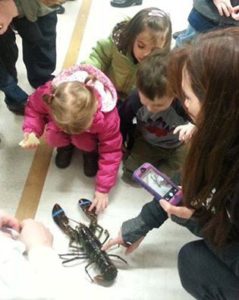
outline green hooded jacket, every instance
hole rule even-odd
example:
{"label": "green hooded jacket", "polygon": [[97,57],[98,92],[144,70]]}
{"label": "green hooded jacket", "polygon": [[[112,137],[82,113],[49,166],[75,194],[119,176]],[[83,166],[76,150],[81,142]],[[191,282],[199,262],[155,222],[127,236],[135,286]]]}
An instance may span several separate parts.
{"label": "green hooded jacket", "polygon": [[118,49],[113,41],[111,37],[106,39],[99,40],[89,56],[84,62],[84,63],[93,65],[105,73],[110,79],[113,83],[121,99],[125,97],[129,94],[131,90],[135,88],[136,73],[138,65],[135,61],[131,54],[123,55]]}

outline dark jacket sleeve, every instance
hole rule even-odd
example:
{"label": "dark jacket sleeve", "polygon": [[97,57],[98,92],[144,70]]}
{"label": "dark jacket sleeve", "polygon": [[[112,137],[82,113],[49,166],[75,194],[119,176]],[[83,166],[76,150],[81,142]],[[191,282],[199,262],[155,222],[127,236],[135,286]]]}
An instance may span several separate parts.
{"label": "dark jacket sleeve", "polygon": [[121,105],[119,108],[120,122],[120,127],[121,133],[123,137],[123,142],[127,141],[128,134],[131,132],[134,125],[133,122],[134,117],[136,116],[137,112],[142,105],[139,98],[137,90],[134,90],[129,96]]}
{"label": "dark jacket sleeve", "polygon": [[125,221],[122,225],[121,231],[124,242],[129,244],[133,243],[139,239],[144,236],[151,230],[154,228],[159,228],[164,222],[168,218],[167,213],[163,210],[158,201],[159,200],[153,199],[152,201],[144,205],[139,215],[135,218]]}

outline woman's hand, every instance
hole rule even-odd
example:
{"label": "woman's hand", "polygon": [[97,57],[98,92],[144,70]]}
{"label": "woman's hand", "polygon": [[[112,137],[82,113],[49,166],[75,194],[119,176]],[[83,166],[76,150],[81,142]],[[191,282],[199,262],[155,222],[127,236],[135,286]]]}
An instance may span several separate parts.
{"label": "woman's hand", "polygon": [[230,17],[232,12],[233,12],[233,7],[232,9],[231,1],[229,0],[213,0],[214,4],[217,8],[218,11],[221,17],[222,16]]}
{"label": "woman's hand", "polygon": [[174,215],[181,218],[186,219],[190,219],[193,214],[195,210],[194,209],[190,209],[185,207],[177,206],[171,204],[167,201],[163,199],[162,198],[159,202],[161,206],[165,211],[168,215],[169,217],[172,215]]}
{"label": "woman's hand", "polygon": [[92,211],[95,206],[96,209],[96,214],[98,214],[104,211],[104,210],[108,205],[108,195],[107,193],[103,193],[96,191],[95,194],[94,199],[91,206],[90,205],[89,211]]}
{"label": "woman's hand", "polygon": [[41,246],[52,247],[53,241],[53,236],[49,230],[48,228],[41,223],[36,221],[32,219],[27,219],[21,222],[22,229],[19,238],[26,246],[27,251],[28,251],[34,247]]}
{"label": "woman's hand", "polygon": [[186,143],[191,139],[193,135],[196,130],[196,126],[194,124],[190,123],[187,124],[178,126],[174,129],[173,133],[175,134],[179,133],[179,140]]}
{"label": "woman's hand", "polygon": [[120,231],[117,237],[109,240],[104,246],[103,244],[102,250],[106,251],[115,245],[121,245],[127,248],[125,252],[125,254],[129,254],[133,252],[136,248],[137,249],[140,244],[144,238],[145,237],[142,237],[138,240],[132,244],[128,244],[124,242],[121,231]]}
{"label": "woman's hand", "polygon": [[20,232],[21,226],[19,221],[14,217],[8,214],[1,210],[0,213],[0,229],[4,227],[9,227],[19,232]]}

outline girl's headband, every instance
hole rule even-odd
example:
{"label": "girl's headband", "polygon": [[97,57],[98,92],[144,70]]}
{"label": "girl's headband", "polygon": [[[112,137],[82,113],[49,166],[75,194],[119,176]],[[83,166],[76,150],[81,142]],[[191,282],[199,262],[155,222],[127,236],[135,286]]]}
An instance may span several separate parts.
{"label": "girl's headband", "polygon": [[155,10],[151,10],[148,14],[148,16],[154,16],[165,17],[166,15],[166,13],[160,10],[159,10],[153,9]]}

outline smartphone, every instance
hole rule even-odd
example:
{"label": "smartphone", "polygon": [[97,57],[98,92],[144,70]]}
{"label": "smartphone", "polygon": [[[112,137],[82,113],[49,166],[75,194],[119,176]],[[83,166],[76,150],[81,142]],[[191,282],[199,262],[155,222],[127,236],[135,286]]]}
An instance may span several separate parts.
{"label": "smartphone", "polygon": [[180,188],[170,180],[170,178],[165,175],[165,174],[161,172],[149,163],[145,163],[133,172],[133,179],[136,181],[155,197],[158,201],[162,198],[170,202],[171,204],[176,205],[181,201],[182,197],[182,192]]}

